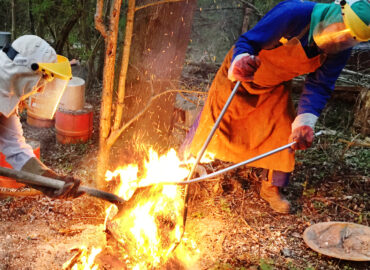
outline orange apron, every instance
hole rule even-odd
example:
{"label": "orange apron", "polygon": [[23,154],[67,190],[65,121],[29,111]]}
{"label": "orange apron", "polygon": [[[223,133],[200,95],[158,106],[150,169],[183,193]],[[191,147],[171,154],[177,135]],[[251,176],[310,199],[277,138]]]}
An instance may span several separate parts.
{"label": "orange apron", "polygon": [[[322,60],[321,54],[313,58],[308,58],[298,38],[293,38],[286,43],[276,48],[269,50],[261,50],[259,54],[261,64],[255,73],[253,82],[243,82],[233,99],[210,143],[207,148],[207,152],[215,154],[215,158],[236,163],[246,160],[286,144],[291,133],[291,124],[295,116],[289,88],[283,84],[297,76],[312,72],[321,66]],[[227,75],[231,62],[233,51],[233,47],[228,53],[222,65],[218,71],[212,84],[193,140],[190,147],[190,153],[196,156],[202,147],[230,94],[235,84],[228,79]],[[294,168],[294,153],[285,150],[278,153],[254,162],[250,166],[285,172],[291,172]]]}

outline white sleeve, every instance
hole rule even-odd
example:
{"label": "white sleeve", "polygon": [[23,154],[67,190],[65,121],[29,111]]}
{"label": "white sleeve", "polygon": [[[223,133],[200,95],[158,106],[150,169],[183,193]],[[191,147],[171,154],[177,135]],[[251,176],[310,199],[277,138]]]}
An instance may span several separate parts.
{"label": "white sleeve", "polygon": [[13,168],[20,171],[23,166],[31,157],[35,157],[32,147],[26,143],[23,134],[22,126],[19,118],[16,114],[12,114],[9,118],[6,117],[0,114],[0,151],[6,156],[6,160]]}
{"label": "white sleeve", "polygon": [[309,113],[302,113],[304,114],[299,114],[295,119],[292,124],[292,131],[297,128],[303,126],[310,126],[314,131],[314,128],[318,118],[316,115]]}

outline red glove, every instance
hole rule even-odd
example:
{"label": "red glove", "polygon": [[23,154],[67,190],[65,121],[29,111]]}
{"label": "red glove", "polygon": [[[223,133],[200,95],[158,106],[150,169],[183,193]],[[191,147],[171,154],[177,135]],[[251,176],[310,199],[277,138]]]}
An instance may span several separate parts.
{"label": "red glove", "polygon": [[229,69],[228,74],[228,78],[232,81],[240,81],[249,82],[253,80],[254,74],[256,70],[257,70],[261,63],[259,57],[245,53],[246,54],[241,54],[237,56],[236,56]]}
{"label": "red glove", "polygon": [[310,147],[311,146],[314,139],[314,132],[312,128],[310,126],[304,125],[305,126],[300,126],[296,128],[292,131],[292,133],[289,138],[289,143],[294,141],[297,143],[293,145],[290,147],[295,150],[304,150]]}

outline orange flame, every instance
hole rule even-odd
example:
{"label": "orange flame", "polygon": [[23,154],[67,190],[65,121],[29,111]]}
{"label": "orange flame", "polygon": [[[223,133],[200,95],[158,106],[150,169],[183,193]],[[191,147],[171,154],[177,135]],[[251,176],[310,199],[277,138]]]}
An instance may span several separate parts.
{"label": "orange flame", "polygon": [[[138,187],[146,187],[144,192],[136,195],[130,201],[129,207],[119,219],[112,220],[115,210],[112,205],[106,211],[106,218],[105,223],[116,239],[122,246],[122,256],[130,269],[150,269],[154,267],[159,267],[171,258],[176,257],[183,265],[190,266],[196,261],[199,253],[195,242],[183,235],[183,213],[184,208],[183,187],[176,185],[160,184],[164,182],[184,181],[189,173],[189,163],[195,161],[181,162],[173,148],[164,156],[159,156],[153,149],[149,149],[148,158],[144,163],[144,173],[138,178],[138,165],[132,164],[118,168],[113,172],[107,171],[105,180],[110,181],[119,177],[120,181],[115,193],[126,200],[130,199]],[[212,157],[203,160],[211,161]],[[172,251],[176,248],[174,255]],[[156,184],[149,187],[152,183]],[[134,204],[130,203],[133,199]]]}
{"label": "orange flame", "polygon": [[[95,259],[96,256],[100,253],[102,249],[100,248],[92,248],[90,252],[89,252],[87,247],[83,246],[82,246],[76,250],[80,250],[79,251],[76,256],[74,256],[69,260],[63,264],[62,269],[81,270],[95,270],[99,269],[99,265],[94,263]],[[72,262],[74,264],[71,266]]]}

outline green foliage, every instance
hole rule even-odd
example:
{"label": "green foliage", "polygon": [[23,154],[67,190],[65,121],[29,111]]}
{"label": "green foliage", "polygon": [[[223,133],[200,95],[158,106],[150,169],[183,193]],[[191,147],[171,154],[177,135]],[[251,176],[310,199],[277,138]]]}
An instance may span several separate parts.
{"label": "green foliage", "polygon": [[[16,22],[15,29],[15,36],[18,37],[25,34],[34,34],[43,38],[47,41],[55,48],[56,43],[64,50],[58,52],[71,58],[86,59],[90,56],[91,48],[100,34],[95,30],[94,19],[96,0],[83,0],[79,1],[69,0],[17,0],[15,3],[15,18]],[[0,31],[11,31],[11,10],[10,0],[5,1],[0,1]],[[71,22],[75,22],[69,29],[67,28]],[[64,37],[66,34],[67,38],[64,43]]]}
{"label": "green foliage", "polygon": [[261,258],[259,266],[261,269],[262,270],[273,270],[274,268],[271,262],[267,262],[266,260],[262,259]]}
{"label": "green foliage", "polygon": [[50,12],[54,7],[54,1],[48,0],[44,0],[42,1],[33,1],[33,5],[31,9],[33,13],[37,16],[38,15],[42,15],[47,12]]}
{"label": "green foliage", "polygon": [[220,207],[222,211],[228,214],[231,214],[231,210],[228,202],[225,198],[221,198],[220,203]]}

